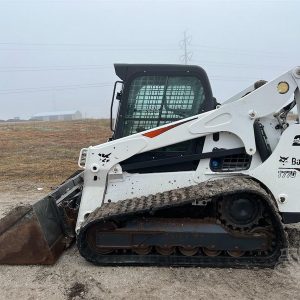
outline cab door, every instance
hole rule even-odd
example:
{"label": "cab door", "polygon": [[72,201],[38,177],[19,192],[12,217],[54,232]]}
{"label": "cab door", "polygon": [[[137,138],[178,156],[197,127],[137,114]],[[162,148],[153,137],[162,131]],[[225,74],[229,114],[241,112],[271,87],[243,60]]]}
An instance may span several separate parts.
{"label": "cab door", "polygon": [[[215,108],[215,101],[212,95],[210,86],[205,71],[199,67],[193,66],[171,65],[116,65],[116,74],[124,80],[124,87],[117,117],[115,131],[113,138],[115,139],[133,134],[198,114]],[[204,141],[204,137],[199,139],[188,141],[165,147],[141,154],[135,156],[122,163],[123,170],[139,172],[153,172],[179,170],[188,170],[196,168],[198,162],[193,161],[189,162],[185,162],[179,166],[178,158],[181,158],[189,154],[201,153]]]}

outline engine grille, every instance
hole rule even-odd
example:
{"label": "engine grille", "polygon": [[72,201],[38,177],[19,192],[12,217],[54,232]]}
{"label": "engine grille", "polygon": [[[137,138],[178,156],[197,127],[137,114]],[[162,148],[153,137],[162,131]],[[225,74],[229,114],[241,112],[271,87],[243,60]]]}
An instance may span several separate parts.
{"label": "engine grille", "polygon": [[249,169],[249,168],[251,164],[252,156],[249,155],[245,153],[246,154],[239,154],[231,155],[219,158],[212,158],[210,161],[210,167],[212,171],[217,172],[227,172],[240,171]]}

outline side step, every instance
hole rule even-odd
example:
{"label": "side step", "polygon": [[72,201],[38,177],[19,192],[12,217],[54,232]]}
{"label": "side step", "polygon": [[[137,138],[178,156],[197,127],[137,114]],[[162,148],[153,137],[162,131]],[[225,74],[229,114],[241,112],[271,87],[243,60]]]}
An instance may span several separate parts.
{"label": "side step", "polygon": [[83,174],[76,172],[74,176],[69,179],[48,195],[34,204],[25,206],[19,206],[11,210],[5,217],[0,220],[0,264],[54,264],[60,255],[72,242],[75,238],[74,229],[80,200],[83,181]]}

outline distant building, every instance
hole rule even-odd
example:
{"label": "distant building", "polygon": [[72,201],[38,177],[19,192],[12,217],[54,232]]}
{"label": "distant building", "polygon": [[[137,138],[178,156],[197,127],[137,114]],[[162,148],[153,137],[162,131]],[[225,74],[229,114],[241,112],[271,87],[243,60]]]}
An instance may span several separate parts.
{"label": "distant building", "polygon": [[43,121],[51,121],[70,120],[75,120],[82,119],[82,115],[80,111],[72,110],[70,111],[60,111],[50,112],[40,113],[33,115],[30,119],[30,120]]}
{"label": "distant building", "polygon": [[22,120],[18,117],[14,117],[13,119],[7,119],[6,122],[21,122],[26,120]]}

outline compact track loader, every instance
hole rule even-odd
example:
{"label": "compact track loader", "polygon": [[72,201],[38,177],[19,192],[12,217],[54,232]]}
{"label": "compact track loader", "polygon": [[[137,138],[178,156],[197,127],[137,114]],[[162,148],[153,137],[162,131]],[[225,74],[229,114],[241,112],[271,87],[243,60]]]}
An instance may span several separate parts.
{"label": "compact track loader", "polygon": [[[111,122],[115,97],[119,102],[116,122],[112,125],[113,137],[106,143],[81,150],[78,164],[83,170],[70,178],[55,191],[31,207],[19,208],[0,221],[0,263],[53,263],[60,253],[75,237],[79,251],[87,260],[100,265],[170,265],[174,266],[271,267],[277,263],[283,250],[289,247],[284,224],[300,222],[300,127],[299,123],[300,101],[300,67],[295,68],[269,82],[258,82],[221,104],[214,99],[205,70],[197,66],[116,64],[115,69],[120,80],[115,83],[111,107]],[[288,114],[296,106],[298,120],[288,120]]]}

